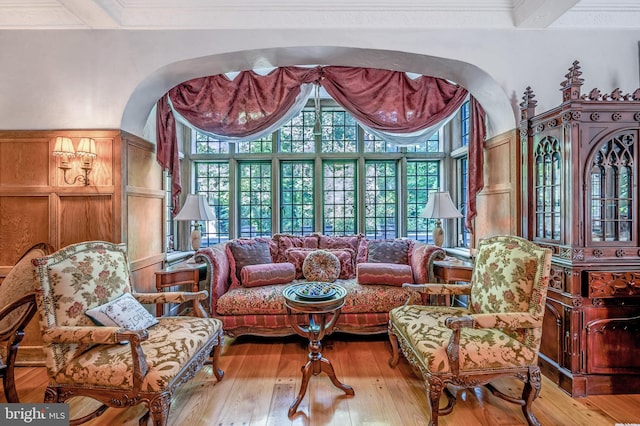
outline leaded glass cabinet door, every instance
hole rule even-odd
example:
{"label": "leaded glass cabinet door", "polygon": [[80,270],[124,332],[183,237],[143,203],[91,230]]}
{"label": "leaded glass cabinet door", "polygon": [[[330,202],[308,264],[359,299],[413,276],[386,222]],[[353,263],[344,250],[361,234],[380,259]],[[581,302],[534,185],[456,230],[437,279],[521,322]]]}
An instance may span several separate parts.
{"label": "leaded glass cabinet door", "polygon": [[603,244],[609,245],[613,242],[634,244],[637,240],[637,233],[634,221],[636,209],[637,177],[634,172],[638,146],[637,138],[638,134],[637,130],[626,130],[618,133],[600,144],[595,151],[590,164],[587,187],[589,188],[589,207],[587,211],[591,220],[585,222],[591,225],[587,232],[587,236],[594,245]]}
{"label": "leaded glass cabinet door", "polygon": [[561,220],[562,216],[561,201],[561,175],[562,153],[560,141],[553,137],[548,136],[543,138],[537,143],[534,153],[534,168],[535,172],[534,179],[535,217],[534,231],[536,239],[561,241]]}

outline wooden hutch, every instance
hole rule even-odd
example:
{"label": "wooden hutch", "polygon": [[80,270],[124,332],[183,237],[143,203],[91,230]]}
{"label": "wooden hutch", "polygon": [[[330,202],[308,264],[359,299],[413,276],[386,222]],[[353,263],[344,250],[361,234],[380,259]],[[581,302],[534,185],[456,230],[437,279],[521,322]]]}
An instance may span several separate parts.
{"label": "wooden hutch", "polygon": [[551,278],[546,307],[540,362],[544,373],[574,397],[603,394],[640,393],[640,206],[638,186],[640,179],[640,89],[629,95],[617,89],[608,95],[594,88],[587,94],[580,93],[583,82],[579,65],[576,60],[561,84],[562,102],[557,108],[536,115],[534,93],[527,87],[521,106],[520,134],[523,164],[522,177],[522,235],[553,251]]}

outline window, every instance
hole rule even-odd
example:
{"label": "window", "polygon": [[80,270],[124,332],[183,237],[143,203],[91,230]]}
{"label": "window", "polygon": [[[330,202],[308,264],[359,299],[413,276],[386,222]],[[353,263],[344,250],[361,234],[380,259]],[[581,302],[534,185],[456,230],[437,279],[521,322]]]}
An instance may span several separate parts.
{"label": "window", "polygon": [[330,100],[322,100],[318,121],[313,103],[271,135],[256,141],[228,143],[216,140],[204,134],[194,131],[190,165],[195,178],[195,192],[205,194],[217,217],[203,232],[203,247],[237,237],[269,236],[277,232],[304,235],[319,232],[329,235],[348,235],[362,233],[371,239],[406,237],[431,243],[431,233],[436,221],[419,217],[427,202],[428,194],[442,187],[443,170],[457,164],[443,151],[448,145],[441,140],[442,131],[416,146],[399,147],[371,135],[358,125],[350,114]]}
{"label": "window", "polygon": [[471,125],[470,118],[470,105],[469,101],[465,101],[460,108],[461,126],[461,146],[468,146],[469,144],[470,129]]}
{"label": "window", "polygon": [[173,252],[175,249],[174,233],[173,206],[171,175],[168,171],[164,170],[163,173],[165,193],[165,236],[166,252]]}
{"label": "window", "polygon": [[[560,206],[561,149],[559,141],[552,137],[545,137],[538,144],[535,149],[534,156],[534,166],[535,174],[534,191],[536,198],[536,210],[535,214],[536,224],[536,237],[546,239],[560,240],[561,215]],[[598,222],[594,217],[594,223]]]}
{"label": "window", "polygon": [[471,240],[471,233],[466,227],[467,208],[468,198],[468,149],[471,125],[470,112],[470,105],[469,101],[465,101],[462,105],[459,111],[460,134],[459,147],[454,156],[456,171],[456,179],[457,205],[458,211],[462,214],[461,218],[457,219],[457,226],[458,232],[456,242],[457,246],[469,248]]}

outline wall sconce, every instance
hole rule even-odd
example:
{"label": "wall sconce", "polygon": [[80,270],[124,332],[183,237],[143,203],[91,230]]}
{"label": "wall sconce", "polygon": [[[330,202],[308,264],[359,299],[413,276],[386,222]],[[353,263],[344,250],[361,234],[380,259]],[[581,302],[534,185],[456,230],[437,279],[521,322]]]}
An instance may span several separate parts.
{"label": "wall sconce", "polygon": [[[97,155],[95,145],[95,140],[91,138],[81,138],[79,142],[77,152],[74,148],[71,138],[63,137],[57,137],[54,149],[52,154],[60,158],[60,164],[58,167],[63,170],[63,175],[65,184],[72,185],[79,181],[83,183],[86,187],[89,183],[88,175],[93,167],[93,162]],[[78,157],[82,160],[80,167],[84,174],[76,176],[73,180],[69,181],[67,177],[67,172],[71,167],[69,161],[73,157]]]}

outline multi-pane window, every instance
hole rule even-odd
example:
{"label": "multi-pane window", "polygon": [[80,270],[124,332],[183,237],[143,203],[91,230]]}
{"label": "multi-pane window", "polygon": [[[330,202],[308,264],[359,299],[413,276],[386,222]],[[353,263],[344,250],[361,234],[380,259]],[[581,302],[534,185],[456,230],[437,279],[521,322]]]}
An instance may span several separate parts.
{"label": "multi-pane window", "polygon": [[407,163],[407,177],[406,181],[407,207],[406,221],[407,225],[407,237],[421,241],[433,243],[433,241],[431,233],[435,225],[435,219],[420,218],[421,211],[425,208],[429,195],[434,192],[438,191],[440,179],[440,161],[411,161]]}
{"label": "multi-pane window", "polygon": [[321,125],[322,147],[322,152],[327,153],[334,153],[338,152],[349,153],[355,153],[357,150],[357,141],[358,127],[352,116],[343,110],[330,110],[321,112]]}
{"label": "multi-pane window", "polygon": [[280,164],[280,232],[298,235],[308,235],[314,231],[314,166],[313,162],[305,161],[282,161]]}
{"label": "multi-pane window", "polygon": [[272,134],[259,140],[244,142],[223,142],[194,131],[192,151],[188,156],[195,179],[195,192],[205,194],[217,217],[203,233],[203,246],[234,238],[272,235],[277,232],[304,235],[319,232],[329,235],[348,235],[363,233],[372,239],[407,237],[427,242],[436,221],[419,217],[426,204],[429,194],[442,187],[441,177],[443,165],[448,159],[443,150],[447,145],[440,139],[441,133],[436,133],[430,139],[410,147],[401,147],[371,135],[357,124],[350,114],[334,104],[322,103],[320,110],[310,106]]}
{"label": "multi-pane window", "polygon": [[469,146],[469,139],[471,123],[470,116],[470,105],[469,101],[465,101],[462,105],[460,109],[461,125],[461,146]]}
{"label": "multi-pane window", "polygon": [[315,152],[315,129],[316,115],[315,110],[303,110],[300,114],[281,127],[279,133],[279,151],[283,153],[311,153]]}
{"label": "multi-pane window", "polygon": [[245,237],[268,236],[272,235],[271,223],[272,219],[272,190],[271,162],[254,162],[248,161],[239,163],[239,199],[238,204],[239,216],[239,233],[240,237]]}
{"label": "multi-pane window", "polygon": [[215,243],[225,241],[230,238],[229,232],[230,216],[230,187],[229,164],[226,162],[197,162],[195,165],[196,187],[196,193],[204,195],[216,216],[215,222],[206,222],[206,228],[202,231],[203,237],[203,246],[208,246]]}
{"label": "multi-pane window", "polygon": [[356,163],[353,161],[328,161],[323,164],[323,198],[324,214],[323,233],[327,235],[351,235],[357,232],[356,222],[357,218],[356,213]]}
{"label": "multi-pane window", "polygon": [[365,165],[365,227],[364,231],[367,238],[372,239],[384,239],[396,237],[397,210],[397,166],[396,162],[388,161],[368,161]]}
{"label": "multi-pane window", "polygon": [[171,252],[175,250],[174,232],[173,209],[172,187],[171,178],[171,174],[164,170],[163,174],[165,187],[165,212],[166,216],[165,223],[165,237],[166,251]]}
{"label": "multi-pane window", "polygon": [[458,199],[459,199],[458,206],[458,211],[462,214],[462,218],[458,219],[459,238],[458,245],[462,247],[469,247],[471,236],[470,232],[465,225],[465,220],[467,216],[468,183],[468,157],[464,156],[458,160],[458,174],[460,181]]}

